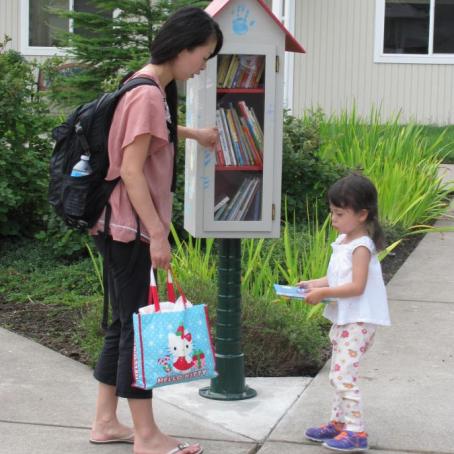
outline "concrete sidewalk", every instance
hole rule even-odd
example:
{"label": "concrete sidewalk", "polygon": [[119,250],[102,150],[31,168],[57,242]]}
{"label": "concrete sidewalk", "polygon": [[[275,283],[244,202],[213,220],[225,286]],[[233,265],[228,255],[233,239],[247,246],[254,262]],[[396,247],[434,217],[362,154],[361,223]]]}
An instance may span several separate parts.
{"label": "concrete sidewalk", "polygon": [[[388,285],[393,327],[379,329],[375,343],[362,365],[362,384],[371,451],[383,454],[408,453],[454,453],[453,431],[454,409],[454,233],[426,235]],[[314,454],[331,452],[304,439],[304,428],[327,421],[332,394],[325,367],[315,378],[249,378],[247,384],[258,391],[257,398],[236,402],[218,402],[199,397],[198,389],[207,384],[201,381],[156,390],[154,403],[157,420],[163,431],[185,440],[202,442],[207,454],[222,452],[226,454]],[[116,454],[133,452],[129,445],[96,446],[88,444],[89,428],[93,416],[96,385],[89,368],[27,339],[0,328],[0,454]],[[130,422],[127,406],[121,401],[120,412],[123,421]],[[436,224],[454,226],[453,219],[445,217]],[[452,205],[449,214],[454,214]]]}

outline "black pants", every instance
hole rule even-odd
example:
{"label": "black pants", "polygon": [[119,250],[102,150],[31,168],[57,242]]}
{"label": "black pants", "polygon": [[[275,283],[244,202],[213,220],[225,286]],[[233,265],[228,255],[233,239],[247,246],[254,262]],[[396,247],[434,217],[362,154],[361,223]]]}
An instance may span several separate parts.
{"label": "black pants", "polygon": [[[111,240],[108,242],[110,251],[108,278],[111,309],[111,322],[106,331],[103,348],[94,371],[94,377],[102,383],[116,387],[116,395],[125,398],[151,398],[151,391],[142,390],[131,386],[133,382],[133,351],[134,339],[132,315],[141,307],[147,305],[150,278],[149,275],[151,264],[148,244],[141,242],[124,243]],[[104,235],[99,235],[94,238],[96,246],[103,256],[106,253]]]}

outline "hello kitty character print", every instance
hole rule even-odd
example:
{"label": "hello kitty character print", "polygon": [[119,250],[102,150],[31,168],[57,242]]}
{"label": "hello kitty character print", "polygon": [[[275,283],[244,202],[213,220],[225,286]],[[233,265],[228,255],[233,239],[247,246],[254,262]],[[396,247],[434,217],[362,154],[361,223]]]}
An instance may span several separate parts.
{"label": "hello kitty character print", "polygon": [[190,370],[194,365],[194,360],[192,356],[193,350],[192,334],[186,331],[183,325],[180,325],[175,333],[168,333],[168,343],[170,352],[172,359],[172,364],[174,371],[183,372]]}

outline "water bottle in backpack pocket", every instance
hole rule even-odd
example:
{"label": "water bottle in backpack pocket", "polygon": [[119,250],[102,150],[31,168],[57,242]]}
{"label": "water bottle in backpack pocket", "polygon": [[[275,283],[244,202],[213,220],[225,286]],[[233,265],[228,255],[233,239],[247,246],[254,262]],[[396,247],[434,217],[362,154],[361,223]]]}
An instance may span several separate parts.
{"label": "water bottle in backpack pocket", "polygon": [[87,197],[91,183],[92,168],[89,161],[90,157],[87,155],[83,154],[78,162],[73,167],[69,176],[66,176],[63,181],[62,190],[63,195],[62,199],[65,213],[70,217],[81,218],[85,213]]}
{"label": "water bottle in backpack pocket", "polygon": [[89,175],[93,172],[92,171],[89,160],[91,158],[87,155],[83,154],[78,162],[73,167],[70,175],[73,177],[81,177]]}

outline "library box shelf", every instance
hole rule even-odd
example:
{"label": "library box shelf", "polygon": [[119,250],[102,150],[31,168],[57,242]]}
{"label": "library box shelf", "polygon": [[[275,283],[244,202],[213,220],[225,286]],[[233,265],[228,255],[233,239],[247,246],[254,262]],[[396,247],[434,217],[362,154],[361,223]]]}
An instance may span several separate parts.
{"label": "library box shelf", "polygon": [[[280,220],[283,100],[283,76],[282,72],[284,53],[288,46],[288,33],[261,0],[247,2],[247,8],[242,1],[213,1],[206,10],[217,20],[224,34],[224,45],[219,55],[208,62],[207,69],[187,83],[187,126],[199,128],[217,126],[219,133],[219,143],[215,150],[204,149],[194,141],[186,141],[185,188],[185,227],[194,237],[240,238],[253,237],[278,237],[280,233]],[[294,40],[293,44],[300,51],[304,51]],[[240,25],[238,20],[247,22]]]}

